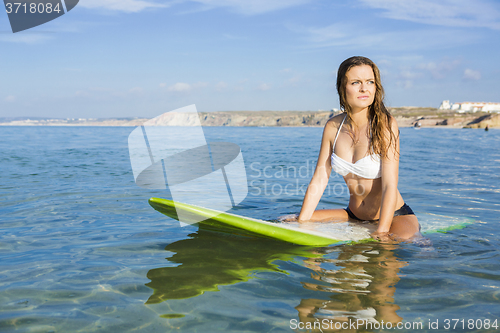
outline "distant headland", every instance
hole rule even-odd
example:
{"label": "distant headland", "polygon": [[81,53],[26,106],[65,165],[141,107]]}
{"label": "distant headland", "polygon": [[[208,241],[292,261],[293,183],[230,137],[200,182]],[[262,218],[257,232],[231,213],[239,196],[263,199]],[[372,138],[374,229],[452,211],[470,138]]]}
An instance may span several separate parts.
{"label": "distant headland", "polygon": [[[200,121],[202,126],[226,126],[275,127],[322,127],[333,116],[341,112],[337,110],[329,111],[235,111],[199,112]],[[396,107],[388,109],[396,118],[400,127],[415,127],[470,128],[500,128],[500,114],[484,112],[458,112],[454,110],[423,107]],[[20,117],[18,118],[0,118],[0,126],[134,126],[139,126],[149,119],[145,118],[77,118],[57,119]],[[179,125],[175,121],[167,122],[158,125],[174,126]]]}

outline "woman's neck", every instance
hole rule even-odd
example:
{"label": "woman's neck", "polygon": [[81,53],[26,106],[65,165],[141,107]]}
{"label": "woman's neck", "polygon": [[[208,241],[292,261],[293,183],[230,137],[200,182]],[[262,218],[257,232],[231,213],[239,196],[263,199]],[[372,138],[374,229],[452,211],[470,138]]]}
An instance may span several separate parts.
{"label": "woman's neck", "polygon": [[354,126],[360,128],[360,127],[364,127],[369,121],[368,114],[368,108],[364,108],[364,109],[355,110],[351,110],[350,118],[352,119],[353,123]]}

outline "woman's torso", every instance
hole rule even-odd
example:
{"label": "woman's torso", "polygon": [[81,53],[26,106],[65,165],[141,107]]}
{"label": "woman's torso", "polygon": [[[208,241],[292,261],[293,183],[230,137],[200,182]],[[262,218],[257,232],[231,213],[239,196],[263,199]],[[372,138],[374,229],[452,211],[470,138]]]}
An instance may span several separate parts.
{"label": "woman's torso", "polygon": [[[370,141],[368,128],[368,124],[359,129],[355,135],[350,134],[350,127],[343,124],[345,118],[344,114],[338,116],[338,119],[334,119],[334,125],[341,131],[336,130],[336,139],[332,137],[332,157],[331,161],[333,169],[342,175],[348,187],[350,196],[349,205],[350,210],[360,219],[373,220],[378,219],[381,205],[382,193],[381,163],[380,156],[373,154],[369,154],[370,149],[369,145]],[[402,198],[398,190],[397,195],[397,209],[405,203]]]}

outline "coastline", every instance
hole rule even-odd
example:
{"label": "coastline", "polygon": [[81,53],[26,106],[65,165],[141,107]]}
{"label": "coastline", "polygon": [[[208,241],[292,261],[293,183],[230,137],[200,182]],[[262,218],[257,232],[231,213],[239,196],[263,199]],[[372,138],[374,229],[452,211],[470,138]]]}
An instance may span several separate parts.
{"label": "coastline", "polygon": [[[220,111],[216,112],[199,112],[201,126],[270,127],[323,127],[329,119],[341,111]],[[500,128],[500,114],[483,112],[469,113],[459,113],[449,110],[441,110],[433,108],[415,107],[399,107],[395,108],[388,108],[391,113],[397,120],[399,127],[414,127],[417,122],[423,127],[458,128]],[[149,118],[91,118],[87,119],[83,118],[54,119],[48,118],[26,118],[0,118],[0,126],[125,126],[134,127],[142,125]],[[174,116],[157,125],[161,126],[176,126],[181,119]]]}

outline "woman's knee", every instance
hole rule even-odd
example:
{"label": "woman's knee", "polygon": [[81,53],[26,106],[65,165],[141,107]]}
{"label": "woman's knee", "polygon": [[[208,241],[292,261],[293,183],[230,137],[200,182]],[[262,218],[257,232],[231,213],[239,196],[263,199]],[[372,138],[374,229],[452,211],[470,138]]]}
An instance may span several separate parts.
{"label": "woman's knee", "polygon": [[398,238],[400,238],[405,240],[410,238],[414,236],[418,233],[420,229],[417,217],[414,215],[405,215],[403,216],[398,216],[394,217],[391,226],[390,233],[394,234]]}

